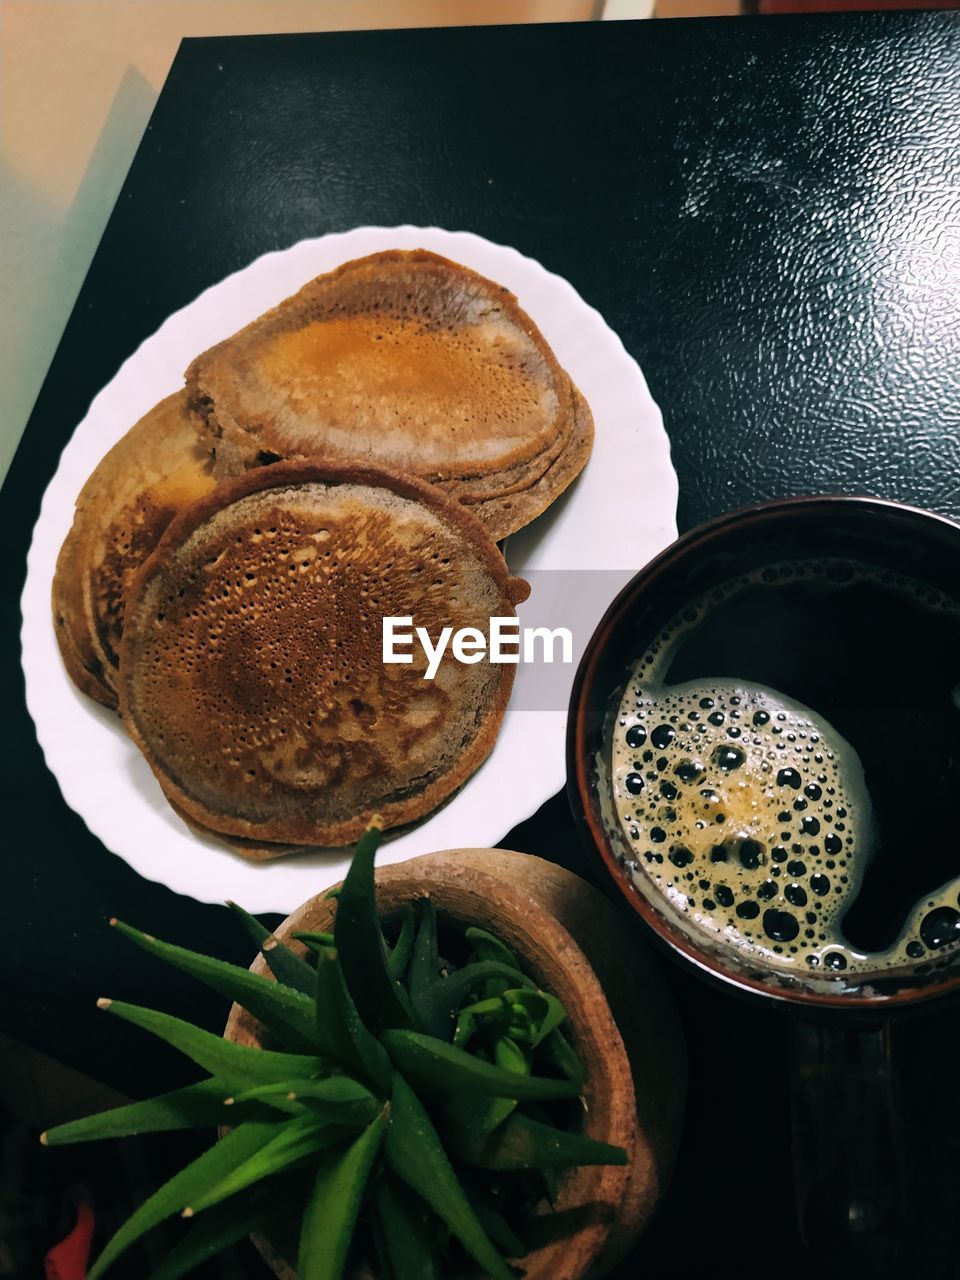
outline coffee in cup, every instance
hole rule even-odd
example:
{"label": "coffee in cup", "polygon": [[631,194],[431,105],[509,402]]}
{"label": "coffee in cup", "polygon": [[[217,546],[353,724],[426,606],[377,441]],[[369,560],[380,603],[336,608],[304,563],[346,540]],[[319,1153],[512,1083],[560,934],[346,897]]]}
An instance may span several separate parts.
{"label": "coffee in cup", "polygon": [[960,605],[937,587],[883,567],[844,557],[823,556],[767,564],[720,582],[684,604],[637,654],[609,729],[609,772],[626,868],[635,886],[691,936],[736,949],[741,961],[763,967],[850,978],[908,966],[949,964],[960,952]]}

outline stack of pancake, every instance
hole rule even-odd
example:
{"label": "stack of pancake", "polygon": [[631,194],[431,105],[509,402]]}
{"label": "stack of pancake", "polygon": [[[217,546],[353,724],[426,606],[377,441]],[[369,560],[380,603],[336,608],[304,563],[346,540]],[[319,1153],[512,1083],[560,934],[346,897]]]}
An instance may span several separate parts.
{"label": "stack of pancake", "polygon": [[382,660],[381,618],[411,616],[435,637],[442,626],[487,628],[490,616],[511,614],[527,588],[509,575],[495,543],[539,515],[575,478],[589,457],[593,428],[590,410],[513,294],[464,267],[422,250],[381,252],[320,277],[237,334],[197,357],[187,371],[185,387],[156,406],[105,456],[82,491],[52,586],[55,625],[66,669],[81,691],[119,711],[174,806],[189,822],[255,858],[350,842],[375,812],[391,827],[418,820],[454,792],[491,751],[509,695],[514,666],[443,662],[434,681],[425,681],[423,662],[387,667]]}

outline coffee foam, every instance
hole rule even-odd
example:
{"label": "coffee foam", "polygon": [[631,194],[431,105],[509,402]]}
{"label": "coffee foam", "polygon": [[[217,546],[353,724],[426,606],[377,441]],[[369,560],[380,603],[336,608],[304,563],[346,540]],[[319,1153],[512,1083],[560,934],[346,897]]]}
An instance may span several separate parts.
{"label": "coffee foam", "polygon": [[[850,578],[851,563],[826,560],[803,566],[775,566],[719,586],[684,610],[657,638],[632,669],[613,730],[612,781],[618,818],[632,853],[626,867],[640,889],[655,887],[691,925],[768,965],[822,972],[862,973],[912,964],[960,945],[959,877],[915,905],[899,938],[885,951],[870,954],[854,949],[842,935],[843,917],[854,902],[877,840],[868,793],[858,753],[822,715],[774,690],[738,679],[705,679],[674,685],[662,683],[678,644],[713,608],[763,581],[821,579],[828,584]],[[857,564],[855,578],[909,590],[931,609],[948,609],[950,603],[927,588]]]}

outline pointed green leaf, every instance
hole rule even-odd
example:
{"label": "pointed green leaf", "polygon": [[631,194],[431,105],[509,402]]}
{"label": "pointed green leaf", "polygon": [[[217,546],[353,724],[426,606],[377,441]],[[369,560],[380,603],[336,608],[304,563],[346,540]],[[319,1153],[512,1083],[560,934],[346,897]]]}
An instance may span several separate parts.
{"label": "pointed green leaf", "polygon": [[402,979],[411,955],[415,933],[415,916],[412,908],[408,906],[404,908],[401,927],[397,940],[388,957],[388,966],[391,976],[398,981]]}
{"label": "pointed green leaf", "polygon": [[184,1216],[191,1217],[256,1183],[279,1172],[288,1170],[339,1140],[343,1135],[343,1128],[310,1116],[304,1116],[289,1119],[271,1127],[271,1134],[258,1150],[219,1179],[211,1180],[206,1187],[190,1199],[184,1209]]}
{"label": "pointed green leaf", "polygon": [[373,1094],[358,1082],[346,1076],[333,1076],[325,1079],[295,1079],[258,1087],[237,1096],[235,1100],[237,1105],[260,1101],[270,1104],[279,1101],[288,1102],[302,1112],[305,1106],[311,1114],[346,1126],[369,1123],[382,1105]]}
{"label": "pointed green leaf", "polygon": [[[499,997],[503,1009],[495,1011],[491,1009],[487,1016],[475,1018],[477,1031],[498,1035],[506,1033],[512,1038],[532,1047],[537,1046],[565,1020],[565,1011],[560,1001],[540,990],[515,988],[503,991]],[[466,1010],[461,1010],[461,1019]],[[478,1014],[487,1010],[477,1010]],[[490,1002],[480,1002],[486,1005]]]}
{"label": "pointed green leaf", "polygon": [[271,931],[261,923],[259,919],[233,900],[226,900],[225,905],[236,917],[255,943],[259,947],[264,940],[272,935]]}
{"label": "pointed green leaf", "polygon": [[542,1100],[577,1096],[578,1088],[572,1081],[519,1075],[478,1059],[474,1055],[433,1037],[413,1031],[385,1031],[381,1039],[395,1065],[416,1084],[443,1092],[463,1091],[519,1099]]}
{"label": "pointed green leaf", "polygon": [[535,1028],[532,1044],[536,1047],[566,1020],[566,1012],[562,1003],[554,996],[544,991],[526,991],[508,992],[509,998],[526,1010]]}
{"label": "pointed green leaf", "polygon": [[579,1165],[625,1165],[628,1157],[622,1148],[595,1141],[581,1134],[569,1133],[516,1112],[484,1141],[475,1143],[467,1132],[454,1133],[452,1127],[447,1131],[451,1147],[459,1159],[485,1169],[506,1170],[564,1168]]}
{"label": "pointed green leaf", "polygon": [[380,829],[371,827],[357,843],[338,899],[334,927],[334,939],[345,981],[363,1022],[375,1033],[386,1027],[411,1027],[412,1021],[405,994],[390,971],[377,907],[374,870],[376,853],[381,837]]}
{"label": "pointed green leaf", "polygon": [[482,1225],[493,1242],[511,1258],[522,1259],[528,1251],[525,1245],[518,1237],[500,1212],[482,1201],[476,1201],[475,1208]]}
{"label": "pointed green leaf", "polygon": [[498,995],[464,1007],[459,1010],[452,1043],[458,1047],[465,1047],[480,1024],[486,1029],[491,1027],[498,1031],[505,1030],[509,1024],[509,1010]]}
{"label": "pointed green leaf", "polygon": [[375,1201],[376,1218],[380,1225],[382,1242],[393,1280],[440,1280],[439,1265],[434,1253],[428,1206],[411,1189],[388,1171],[383,1176],[377,1186]]}
{"label": "pointed green leaf", "polygon": [[332,934],[324,932],[302,931],[296,931],[290,935],[305,945],[314,955],[318,955],[325,950],[332,947]]}
{"label": "pointed green leaf", "polygon": [[173,1016],[126,1003],[108,1000],[97,1003],[112,1014],[143,1028],[179,1050],[211,1074],[220,1078],[230,1089],[238,1090],[295,1077],[309,1077],[329,1073],[329,1063],[317,1056],[282,1053],[237,1045]]}
{"label": "pointed green leaf", "polygon": [[320,1163],[313,1191],[303,1217],[298,1260],[298,1280],[340,1280],[367,1182],[386,1129],[386,1108],[380,1114],[346,1149],[339,1148]]}
{"label": "pointed green leaf", "polygon": [[512,1273],[487,1236],[472,1209],[449,1161],[434,1127],[416,1096],[400,1074],[395,1074],[390,1120],[385,1143],[386,1160],[394,1173],[415,1190],[448,1226],[474,1260],[495,1280],[513,1280]]}
{"label": "pointed green leaf", "polygon": [[247,1010],[282,1041],[284,1046],[298,1052],[309,1052],[316,1049],[312,1002],[307,996],[245,969],[150,937],[118,921],[113,921],[114,927],[124,936],[145,950],[196,978]]}
{"label": "pointed green leaf", "polygon": [[561,1031],[556,1029],[549,1033],[538,1047],[537,1057],[576,1084],[579,1090],[583,1082],[583,1066],[578,1056]]}
{"label": "pointed green leaf", "polygon": [[424,991],[416,1002],[416,1010],[422,1017],[425,1026],[438,1028],[432,1034],[447,1037],[456,1014],[471,991],[475,990],[481,983],[490,978],[503,978],[516,985],[534,987],[533,982],[518,970],[493,961],[479,961],[438,980],[428,989]]}
{"label": "pointed green leaf", "polygon": [[505,1036],[498,1039],[494,1046],[494,1060],[496,1065],[504,1070],[519,1075],[530,1076],[530,1065],[525,1054],[518,1044],[509,1037]]}
{"label": "pointed green leaf", "polygon": [[316,1003],[317,1037],[322,1051],[335,1058],[346,1068],[371,1083],[386,1096],[390,1092],[392,1071],[386,1051],[361,1020],[345,983],[336,950],[320,946],[317,950],[317,980]]}
{"label": "pointed green leaf", "polygon": [[[478,959],[502,963],[516,969],[520,967],[514,954],[501,940],[485,930],[475,927],[466,930],[465,935],[474,956]],[[487,980],[481,993],[487,997],[501,994],[509,984],[499,979],[494,978]]]}
{"label": "pointed green leaf", "polygon": [[332,932],[324,931],[297,930],[291,932],[291,937],[296,940],[309,944],[318,944],[321,946],[334,946],[334,936]]}
{"label": "pointed green leaf", "polygon": [[286,1177],[280,1175],[249,1190],[246,1195],[228,1200],[206,1212],[192,1224],[182,1239],[160,1264],[152,1269],[150,1280],[177,1280],[193,1272],[220,1252],[251,1234],[262,1232],[278,1215],[297,1203],[301,1173]]}
{"label": "pointed green leaf", "polygon": [[436,910],[433,902],[429,897],[419,901],[420,920],[416,938],[413,945],[406,982],[413,1014],[419,1025],[432,1034],[445,1034],[444,1025],[437,1026],[436,1021],[431,1022],[425,1007],[426,1000],[440,980],[440,961],[438,952]]}
{"label": "pointed green leaf", "polygon": [[234,902],[227,902],[227,906],[235,914],[258,947],[265,961],[279,983],[300,992],[312,999],[315,991],[315,973],[311,965],[302,957],[278,941],[273,934],[252,915]]}
{"label": "pointed green leaf", "polygon": [[281,1114],[286,1117],[295,1116],[304,1116],[311,1113],[305,1105],[289,1097],[289,1089],[285,1088],[286,1082],[264,1085],[234,1093],[228,1100],[228,1123],[235,1109],[242,1115],[246,1107],[257,1106],[267,1113],[273,1112],[272,1117],[276,1123],[281,1123]]}
{"label": "pointed green leaf", "polygon": [[235,1112],[224,1105],[230,1090],[222,1079],[211,1079],[149,1099],[117,1107],[105,1112],[60,1125],[43,1134],[41,1140],[46,1146],[58,1146],[77,1142],[130,1136],[230,1123],[236,1124],[247,1118],[254,1118],[241,1109]]}
{"label": "pointed green leaf", "polygon": [[232,1130],[222,1139],[173,1177],[156,1192],[124,1223],[107,1244],[89,1273],[88,1280],[97,1280],[118,1257],[144,1234],[173,1214],[180,1212],[194,1195],[245,1161],[269,1139],[276,1127],[272,1124],[246,1123]]}
{"label": "pointed green leaf", "polygon": [[[540,1167],[535,1170],[517,1171],[536,1182],[542,1183],[542,1195],[552,1207],[556,1203],[560,1179],[564,1171],[562,1167],[551,1167]],[[554,1129],[558,1128],[551,1118],[547,1116],[537,1104],[527,1103],[524,1107],[524,1115],[530,1119]]]}
{"label": "pointed green leaf", "polygon": [[496,1246],[512,1259],[522,1258],[528,1250],[512,1229],[504,1216],[492,1201],[485,1188],[479,1184],[475,1174],[472,1179],[468,1170],[461,1173],[461,1181],[468,1195],[472,1206],[484,1229]]}
{"label": "pointed green leaf", "polygon": [[517,1107],[517,1102],[511,1099],[459,1094],[439,1100],[439,1124],[441,1133],[450,1151],[456,1155],[461,1149],[472,1151],[479,1150],[490,1134],[510,1116]]}
{"label": "pointed green leaf", "polygon": [[514,968],[519,968],[517,959],[513,952],[494,935],[478,927],[468,927],[465,931],[465,939],[470,945],[474,953],[479,959],[495,961]]}

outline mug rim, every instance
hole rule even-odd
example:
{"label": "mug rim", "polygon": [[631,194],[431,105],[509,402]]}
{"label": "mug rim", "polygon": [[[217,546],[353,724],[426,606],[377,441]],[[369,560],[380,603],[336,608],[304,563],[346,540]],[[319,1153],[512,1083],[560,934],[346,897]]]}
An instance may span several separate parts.
{"label": "mug rim", "polygon": [[638,570],[611,602],[588,641],[573,681],[567,719],[566,746],[566,795],[583,845],[602,863],[608,880],[613,882],[620,896],[633,907],[653,936],[679,963],[692,966],[701,976],[752,997],[810,1010],[842,1012],[850,1017],[876,1016],[881,1010],[910,1008],[951,994],[960,995],[960,970],[951,978],[885,993],[856,996],[798,986],[792,990],[776,984],[785,974],[773,970],[769,979],[725,965],[719,957],[701,948],[648,899],[623,872],[602,818],[591,800],[586,719],[589,709],[596,704],[598,668],[613,633],[626,619],[638,596],[669,568],[686,558],[692,549],[702,553],[729,529],[801,514],[826,514],[841,508],[915,520],[960,539],[960,521],[913,505],[868,495],[831,494],[768,499],[724,512],[691,528]]}

